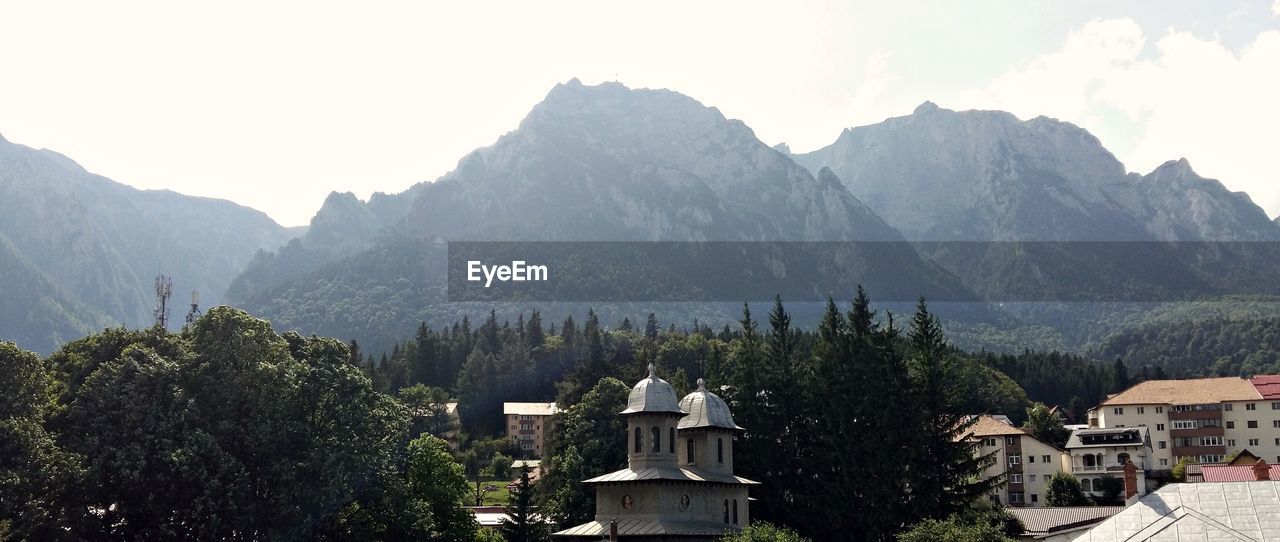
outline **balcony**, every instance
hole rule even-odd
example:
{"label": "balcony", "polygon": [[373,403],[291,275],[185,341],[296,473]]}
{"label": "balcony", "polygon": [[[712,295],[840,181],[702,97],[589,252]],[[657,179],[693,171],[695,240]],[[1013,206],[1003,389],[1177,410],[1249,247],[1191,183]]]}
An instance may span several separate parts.
{"label": "balcony", "polygon": [[[1075,465],[1072,468],[1072,474],[1108,473],[1123,473],[1123,465],[1114,464],[1112,465],[1095,465],[1091,466]],[[1134,463],[1140,471],[1146,468],[1137,462]]]}

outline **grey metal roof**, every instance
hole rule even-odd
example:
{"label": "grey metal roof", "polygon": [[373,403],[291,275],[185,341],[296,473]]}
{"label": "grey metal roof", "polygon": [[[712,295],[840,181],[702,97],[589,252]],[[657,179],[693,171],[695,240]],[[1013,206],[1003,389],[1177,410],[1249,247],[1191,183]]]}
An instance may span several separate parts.
{"label": "grey metal roof", "polygon": [[[1067,450],[1078,448],[1117,447],[1140,446],[1150,445],[1148,428],[1144,426],[1116,428],[1094,428],[1077,430],[1072,432],[1065,447]],[[1087,444],[1082,441],[1082,437],[1087,436],[1110,435],[1123,434],[1126,433],[1137,433],[1141,442],[1104,442],[1093,444]]]}
{"label": "grey metal roof", "polygon": [[678,405],[674,388],[667,382],[657,377],[655,364],[648,365],[649,375],[634,386],[629,394],[627,408],[619,414],[648,413],[660,413],[687,414]]}
{"label": "grey metal roof", "polygon": [[726,402],[717,395],[706,390],[705,382],[701,377],[698,381],[698,389],[683,398],[679,403],[679,407],[689,413],[677,423],[678,429],[708,428],[710,427],[734,430],[745,430],[741,427],[736,425],[732,419],[731,412]]}
{"label": "grey metal roof", "polygon": [[1145,496],[1124,510],[1083,533],[1075,542],[1139,542],[1144,541],[1183,542],[1215,540],[1249,542],[1280,542],[1280,481],[1171,484]]}
{"label": "grey metal roof", "polygon": [[704,482],[741,485],[759,485],[759,483],[745,478],[730,474],[713,473],[691,468],[670,466],[671,467],[652,467],[634,470],[630,469],[623,469],[583,481],[588,484],[644,481],[655,480],[665,480],[689,482]]}
{"label": "grey metal roof", "polygon": [[1099,522],[1123,510],[1124,506],[1084,506],[1080,507],[1036,507],[1008,508],[1007,511],[1019,519],[1025,528],[1026,533],[1036,535],[1069,529]]}
{"label": "grey metal roof", "polygon": [[[683,520],[618,520],[618,535],[623,536],[656,535],[681,536],[718,536],[726,533],[740,531],[740,527],[716,522]],[[609,522],[593,521],[554,533],[555,536],[601,537],[609,533]]]}

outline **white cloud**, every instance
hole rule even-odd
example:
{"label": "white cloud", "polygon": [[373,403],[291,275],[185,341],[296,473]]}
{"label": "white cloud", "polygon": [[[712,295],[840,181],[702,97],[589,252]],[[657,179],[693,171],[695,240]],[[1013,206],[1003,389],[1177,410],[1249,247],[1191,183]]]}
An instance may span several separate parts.
{"label": "white cloud", "polygon": [[1200,175],[1220,179],[1229,189],[1246,191],[1273,216],[1280,214],[1280,166],[1276,162],[1276,131],[1280,126],[1280,38],[1280,31],[1264,31],[1238,52],[1217,41],[1170,29],[1149,48],[1140,26],[1130,19],[1096,20],[1071,33],[1059,50],[1030,60],[992,80],[986,87],[959,93],[951,106],[1010,110],[1023,118],[1043,114],[1079,124],[1100,137],[1132,171],[1147,172],[1166,160],[1187,157]]}
{"label": "white cloud", "polygon": [[1272,6],[1272,10],[1275,14],[1280,15],[1280,0],[1275,0],[1275,1]]}

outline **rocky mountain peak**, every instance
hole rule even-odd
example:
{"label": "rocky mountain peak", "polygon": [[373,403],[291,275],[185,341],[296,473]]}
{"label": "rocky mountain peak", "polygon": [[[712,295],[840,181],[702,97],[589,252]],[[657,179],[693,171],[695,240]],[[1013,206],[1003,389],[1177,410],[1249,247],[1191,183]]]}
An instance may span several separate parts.
{"label": "rocky mountain peak", "polygon": [[943,110],[938,105],[931,101],[926,100],[915,109],[912,114],[915,115],[923,115]]}

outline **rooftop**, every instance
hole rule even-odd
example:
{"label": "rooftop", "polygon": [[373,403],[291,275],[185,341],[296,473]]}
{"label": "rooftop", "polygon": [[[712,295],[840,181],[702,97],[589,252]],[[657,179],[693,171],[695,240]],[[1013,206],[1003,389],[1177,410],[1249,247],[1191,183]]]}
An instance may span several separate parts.
{"label": "rooftop", "polygon": [[1229,401],[1244,401],[1261,399],[1259,392],[1249,380],[1237,377],[1226,377],[1183,380],[1155,380],[1139,383],[1118,394],[1111,396],[1101,403],[1104,406],[1159,404],[1184,405],[1219,403]]}
{"label": "rooftop", "polygon": [[678,404],[674,388],[667,382],[657,376],[655,364],[648,365],[649,375],[640,381],[634,386],[629,394],[627,408],[619,414],[652,413],[666,413],[683,415],[688,414]]}
{"label": "rooftop", "polygon": [[[719,522],[695,521],[662,519],[664,520],[621,520],[617,522],[619,536],[661,535],[676,536],[717,536],[722,535],[727,531],[736,531],[741,530],[736,526],[731,527]],[[592,521],[553,534],[557,536],[592,537],[598,538],[608,534],[610,526],[608,522]]]}
{"label": "rooftop", "polygon": [[744,430],[733,422],[730,410],[726,402],[715,394],[707,391],[704,379],[698,378],[698,389],[682,399],[678,407],[687,412],[687,415],[679,420],[677,427],[681,429],[710,428],[720,428],[734,430]]}
{"label": "rooftop", "polygon": [[1012,425],[1008,422],[1008,418],[1002,416],[998,417],[986,414],[978,416],[977,420],[969,430],[974,437],[983,437],[1017,435],[1030,435],[1027,431]]}
{"label": "rooftop", "polygon": [[1025,529],[1025,535],[1035,536],[1069,530],[1097,523],[1123,510],[1124,506],[1084,506],[1080,507],[1044,507],[1008,508],[1007,511],[1019,519]]}
{"label": "rooftop", "polygon": [[[1253,466],[1243,465],[1204,465],[1201,469],[1204,482],[1241,482],[1258,480]],[[1280,465],[1269,465],[1268,470],[1268,479],[1273,480],[1280,480]]]}
{"label": "rooftop", "polygon": [[1148,443],[1148,433],[1146,427],[1128,427],[1124,428],[1098,428],[1084,429],[1073,431],[1066,445],[1067,449],[1097,447],[1124,446],[1140,446]]}
{"label": "rooftop", "polygon": [[549,416],[559,412],[555,403],[510,402],[503,403],[503,415],[524,415]]}
{"label": "rooftop", "polygon": [[1074,542],[1111,542],[1156,540],[1174,542],[1217,540],[1265,542],[1280,542],[1280,482],[1252,482],[1169,484],[1145,496],[1120,512],[1083,533]]}
{"label": "rooftop", "polygon": [[1280,399],[1280,375],[1262,375],[1251,378],[1251,384],[1255,387],[1263,399]]}
{"label": "rooftop", "polygon": [[635,470],[626,468],[583,481],[588,484],[629,482],[653,480],[668,480],[688,482],[702,482],[741,485],[760,485],[758,482],[734,475],[706,472],[698,469],[672,466],[674,467],[653,467]]}

